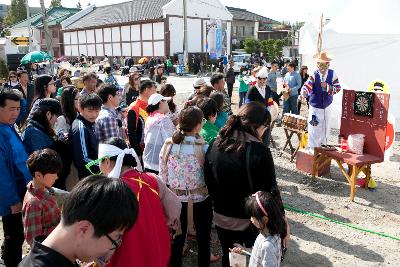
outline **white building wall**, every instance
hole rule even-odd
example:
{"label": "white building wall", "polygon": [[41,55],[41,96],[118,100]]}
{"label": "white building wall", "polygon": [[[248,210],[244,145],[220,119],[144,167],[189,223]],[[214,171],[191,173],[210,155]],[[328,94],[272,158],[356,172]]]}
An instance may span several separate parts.
{"label": "white building wall", "polygon": [[96,29],[75,31],[69,32],[64,32],[65,46],[65,56],[79,56],[81,53],[89,56],[136,56],[165,56],[164,41],[164,22],[155,22],[157,23],[152,23],[129,25],[118,27],[109,27]]}
{"label": "white building wall", "polygon": [[202,42],[201,37],[202,37],[201,32],[201,19],[189,19],[187,20],[188,34],[188,52],[191,53],[197,53],[202,52],[202,45],[201,47]]}
{"label": "white building wall", "polygon": [[174,17],[170,17],[169,20],[170,41],[170,55],[172,55],[175,53],[182,52],[183,50],[183,20],[182,18]]}

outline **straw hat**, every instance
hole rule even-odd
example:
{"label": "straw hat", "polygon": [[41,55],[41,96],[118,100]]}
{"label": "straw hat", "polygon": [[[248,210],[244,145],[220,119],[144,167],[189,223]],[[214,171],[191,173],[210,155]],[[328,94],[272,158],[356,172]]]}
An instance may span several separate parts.
{"label": "straw hat", "polygon": [[327,52],[323,51],[321,52],[316,54],[313,58],[316,59],[317,62],[329,63],[332,59],[332,55],[331,57]]}

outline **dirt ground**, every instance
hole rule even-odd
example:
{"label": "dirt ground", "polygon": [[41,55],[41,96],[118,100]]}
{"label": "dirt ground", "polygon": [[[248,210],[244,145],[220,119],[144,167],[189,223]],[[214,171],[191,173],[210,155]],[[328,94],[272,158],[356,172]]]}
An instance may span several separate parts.
{"label": "dirt ground", "polygon": [[[295,163],[290,163],[289,158],[286,154],[281,155],[280,150],[286,139],[282,127],[275,127],[272,134],[279,147],[271,150],[273,154],[278,184],[282,193],[283,200],[286,205],[322,215],[343,222],[352,224],[362,228],[385,233],[400,238],[400,208],[399,204],[400,194],[400,137],[396,139],[392,161],[373,165],[372,174],[379,186],[373,190],[358,189],[354,203],[349,200],[349,187],[343,175],[334,163],[331,167],[331,174],[325,177],[312,179],[311,176],[296,170]],[[400,250],[400,241],[349,228],[338,224],[290,211],[287,212],[292,234],[287,253],[282,266],[399,266]],[[190,250],[184,260],[184,266],[191,267],[197,266],[196,242],[189,241]],[[213,230],[212,243],[212,251],[216,254],[222,255],[215,230]],[[175,102],[180,103],[187,96],[178,94]],[[235,93],[233,99],[235,110],[238,102],[237,93]],[[2,243],[3,235],[0,226],[0,243]],[[219,261],[211,266],[220,266]],[[302,115],[307,112],[303,106]],[[332,138],[332,143],[338,138]]]}
{"label": "dirt ground", "polygon": [[[290,163],[289,156],[285,153],[281,155],[281,150],[286,140],[284,132],[282,127],[275,127],[272,132],[274,139],[278,144],[278,149],[271,148],[274,160],[278,182],[283,198],[284,204],[293,207],[322,215],[342,222],[349,223],[358,227],[383,233],[400,238],[400,208],[399,204],[400,192],[400,136],[397,136],[394,146],[394,154],[391,159],[393,161],[372,165],[372,175],[378,185],[376,189],[370,190],[358,188],[354,202],[349,201],[350,188],[345,178],[336,164],[331,164],[331,175],[314,179],[309,175],[297,170],[294,162]],[[325,266],[399,266],[400,250],[400,241],[398,241],[340,225],[335,223],[286,210],[292,233],[291,240],[282,266]],[[190,242],[192,248],[185,260],[185,266],[197,266],[196,247],[195,242]],[[221,253],[215,231],[213,231],[212,250],[216,255]],[[307,107],[303,105],[301,115],[307,115]],[[338,130],[332,130],[333,136],[337,136]],[[237,98],[235,94],[232,101],[237,104]],[[336,142],[337,138],[332,136],[332,143]],[[220,266],[219,261],[211,266]]]}

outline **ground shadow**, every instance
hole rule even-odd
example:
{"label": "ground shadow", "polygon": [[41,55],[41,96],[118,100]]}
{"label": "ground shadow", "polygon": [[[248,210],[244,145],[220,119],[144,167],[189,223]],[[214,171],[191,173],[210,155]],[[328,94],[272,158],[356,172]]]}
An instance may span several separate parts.
{"label": "ground shadow", "polygon": [[325,256],[317,253],[310,254],[300,249],[296,241],[290,240],[289,247],[285,255],[284,261],[282,262],[281,266],[288,267],[296,267],[300,266],[305,267],[311,266],[310,267],[320,266],[329,267],[333,266],[329,259]]}
{"label": "ground shadow", "polygon": [[361,245],[353,245],[343,240],[339,239],[334,236],[319,232],[311,229],[304,224],[288,219],[291,226],[292,235],[306,241],[315,242],[319,243],[321,246],[333,249],[341,252],[348,255],[354,256],[364,261],[371,262],[384,262],[384,258],[379,254],[374,251],[367,248]]}
{"label": "ground shadow", "polygon": [[[345,218],[337,214],[324,211],[325,205],[320,202],[313,199],[303,194],[299,194],[299,189],[295,186],[279,186],[281,193],[282,199],[285,204],[292,207],[305,210],[309,212],[313,212],[327,217],[336,220],[348,223],[351,222],[348,218]],[[294,207],[292,203],[296,203]]]}

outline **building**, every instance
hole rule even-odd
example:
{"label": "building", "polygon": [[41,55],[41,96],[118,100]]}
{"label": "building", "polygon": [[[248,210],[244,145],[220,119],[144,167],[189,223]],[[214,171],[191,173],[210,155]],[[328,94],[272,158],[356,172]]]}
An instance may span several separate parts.
{"label": "building", "polygon": [[[95,57],[114,56],[150,57],[155,56],[170,56],[183,52],[183,4],[181,0],[136,0],[117,4],[96,7],[92,6],[78,13],[62,23],[65,46],[65,56],[74,57],[82,54]],[[187,40],[189,53],[201,53],[210,52],[216,55],[230,53],[230,35],[232,16],[218,0],[203,0],[201,1],[187,1]]]}
{"label": "building", "polygon": [[[47,10],[48,22],[49,33],[51,37],[52,45],[52,55],[57,58],[64,54],[64,43],[63,34],[61,34],[61,23],[68,18],[80,11],[82,9],[72,8],[59,7],[55,7]],[[32,41],[33,48],[36,50],[40,50],[47,51],[47,47],[46,42],[44,28],[42,21],[42,13],[39,13],[30,17],[32,32],[33,32]],[[28,37],[28,18],[14,25],[10,28],[11,36],[16,37]]]}
{"label": "building", "polygon": [[227,10],[233,15],[232,28],[232,45],[238,45],[243,40],[247,38],[253,38],[257,40],[276,39],[282,39],[287,36],[290,29],[287,29],[279,22],[271,19],[240,8],[231,7],[227,6]]}

